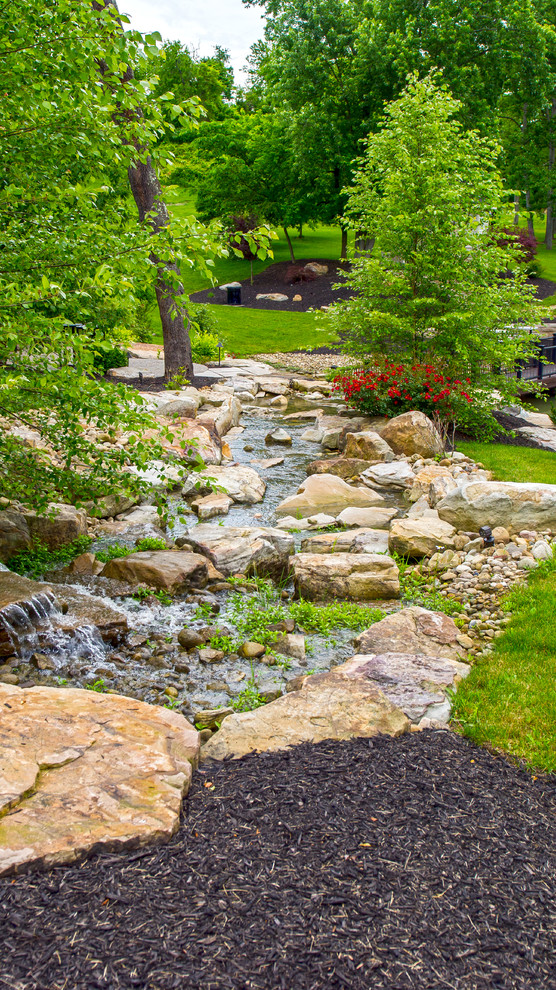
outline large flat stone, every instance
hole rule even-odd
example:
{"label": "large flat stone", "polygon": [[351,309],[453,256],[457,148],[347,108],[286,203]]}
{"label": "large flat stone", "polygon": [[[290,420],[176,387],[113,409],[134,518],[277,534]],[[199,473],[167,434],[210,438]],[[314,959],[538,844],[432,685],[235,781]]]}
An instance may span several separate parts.
{"label": "large flat stone", "polygon": [[183,591],[193,587],[204,587],[208,579],[207,563],[204,556],[186,551],[147,551],[111,560],[105,566],[102,572],[102,576],[135,585],[145,585],[149,587],[177,592]]}
{"label": "large flat stone", "polygon": [[269,527],[233,527],[206,524],[193,527],[185,538],[193,549],[209,558],[219,572],[227,576],[239,573],[278,576],[287,572],[289,555],[294,551],[294,541],[292,536],[280,529]]}
{"label": "large flat stone", "polygon": [[306,553],[376,553],[388,553],[388,533],[384,530],[377,530],[370,528],[360,528],[341,532],[323,533],[303,539],[301,543],[301,552]]}
{"label": "large flat stone", "polygon": [[322,512],[334,516],[338,515],[342,510],[348,507],[365,508],[384,504],[383,497],[365,487],[360,487],[349,485],[339,477],[327,474],[314,474],[307,478],[300,486],[297,494],[287,498],[277,506],[276,513],[277,517],[290,516],[301,518],[307,518]]}
{"label": "large flat stone", "polygon": [[143,703],[130,698],[72,689],[38,687],[26,690],[0,683],[0,875],[36,867],[44,868],[75,861],[95,851],[117,850],[167,839],[178,829],[182,798],[188,789],[199,751],[198,734],[180,714]]}
{"label": "large flat stone", "polygon": [[242,465],[235,465],[231,466],[214,466],[200,472],[198,477],[206,482],[214,490],[220,490],[229,495],[235,503],[254,504],[262,501],[266,488],[266,484],[260,476],[253,468]]}
{"label": "large flat stone", "polygon": [[416,454],[426,458],[442,455],[444,448],[442,440],[432,421],[420,411],[408,411],[388,421],[381,431],[382,439],[388,443],[395,453],[409,456]]}
{"label": "large flat stone", "polygon": [[491,527],[503,526],[510,531],[518,532],[524,529],[539,531],[556,528],[556,485],[489,481],[467,483],[446,495],[436,506],[440,518],[450,523],[458,529],[477,531],[481,527],[487,525]]}
{"label": "large flat stone", "polygon": [[439,519],[423,517],[418,519],[410,518],[395,519],[392,523],[389,535],[389,549],[391,553],[395,552],[403,556],[413,559],[419,559],[433,554],[439,549],[453,549],[456,530],[451,524]]}
{"label": "large flat stone", "polygon": [[413,722],[417,723],[423,718],[448,723],[452,704],[446,691],[453,691],[470,670],[468,665],[444,658],[402,653],[389,652],[383,654],[357,655],[344,665],[346,673],[359,677],[365,676],[398,708]]}
{"label": "large flat stone", "polygon": [[281,750],[306,742],[316,743],[326,739],[349,739],[355,737],[371,737],[379,734],[400,735],[409,730],[409,721],[402,711],[391,703],[369,678],[365,669],[349,668],[344,664],[328,672],[305,678],[300,688],[254,711],[233,715],[225,719],[220,730],[203,746],[202,759],[220,760],[231,757],[237,759],[248,753]]}
{"label": "large flat stone", "polygon": [[296,591],[300,597],[314,601],[329,601],[335,598],[341,600],[370,601],[380,599],[399,598],[399,571],[393,560],[386,555],[371,553],[301,553],[291,557]]}
{"label": "large flat stone", "polygon": [[458,643],[459,630],[453,619],[441,612],[435,612],[415,605],[389,615],[360,634],[355,641],[356,647],[360,654],[404,653],[460,660],[465,653]]}

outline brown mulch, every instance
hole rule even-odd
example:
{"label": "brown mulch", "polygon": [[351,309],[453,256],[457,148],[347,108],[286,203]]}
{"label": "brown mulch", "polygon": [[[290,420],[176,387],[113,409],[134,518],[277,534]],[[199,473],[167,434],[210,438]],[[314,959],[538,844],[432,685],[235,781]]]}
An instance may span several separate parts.
{"label": "brown mulch", "polygon": [[[320,276],[312,282],[287,284],[285,280],[286,273],[292,262],[282,262],[273,264],[255,276],[251,286],[249,275],[242,281],[242,305],[251,308],[297,312],[305,312],[312,308],[318,309],[331,304],[336,300],[349,298],[353,293],[347,289],[334,290],[332,286],[341,280],[342,274],[349,270],[349,263],[335,260],[325,260],[317,259],[318,263],[329,267],[328,274]],[[216,288],[194,293],[189,298],[196,303],[227,304],[227,292]],[[280,293],[288,296],[288,301],[278,302],[256,299],[257,294]],[[297,260],[296,265],[304,265],[316,259],[310,258]],[[297,294],[302,295],[302,301],[294,303],[292,298]],[[246,263],[246,272],[250,269]]]}
{"label": "brown mulch", "polygon": [[21,990],[366,990],[547,990],[556,987],[556,784],[554,778],[539,779],[451,733],[427,731],[395,739],[384,737],[301,746],[291,751],[249,756],[239,761],[203,765],[195,777],[179,833],[166,846],[118,855],[104,855],[78,866],[0,881],[0,987]]}

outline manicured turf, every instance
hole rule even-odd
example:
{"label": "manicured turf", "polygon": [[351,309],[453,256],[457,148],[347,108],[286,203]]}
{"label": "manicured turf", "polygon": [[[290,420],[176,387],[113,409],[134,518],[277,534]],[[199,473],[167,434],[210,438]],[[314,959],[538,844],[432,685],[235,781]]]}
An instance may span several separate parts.
{"label": "manicured turf", "polygon": [[472,442],[474,443],[459,443],[458,448],[474,460],[483,463],[487,469],[493,471],[496,480],[506,480],[520,482],[531,482],[551,484],[556,484],[556,453],[529,448],[499,444]]}
{"label": "manicured turf", "polygon": [[[465,734],[476,742],[500,749],[527,761],[532,768],[556,772],[556,561],[543,565],[529,577],[527,585],[510,593],[505,605],[512,614],[512,621],[494,645],[493,652],[475,663],[469,676],[457,691],[453,715],[456,724],[460,724]],[[481,462],[500,480],[556,484],[556,453],[508,445],[477,443],[462,443],[457,446],[472,458]]]}
{"label": "manicured turf", "polygon": [[[242,308],[238,309],[219,306],[211,308],[218,322],[218,332],[230,353],[240,356],[259,353],[308,349],[330,343],[333,338],[329,331],[324,330],[325,322],[321,314],[277,312]],[[294,229],[289,231],[296,257],[313,260],[324,259],[339,259],[341,240],[339,227],[320,226],[313,229],[305,228],[302,239]],[[250,274],[250,264],[235,257],[217,260],[213,269],[217,284],[247,279]],[[170,211],[181,217],[194,214],[195,201],[175,186],[164,191]],[[289,251],[283,232],[278,229],[279,239],[272,244],[274,258],[253,263],[254,273],[262,271],[272,263],[289,260]],[[182,271],[184,289],[190,294],[208,288],[211,283],[201,274],[194,271]],[[153,330],[153,343],[163,343],[157,307],[154,303],[147,313],[148,326]]]}
{"label": "manicured turf", "polygon": [[479,744],[495,747],[527,761],[530,767],[556,773],[556,561],[542,566],[530,576],[526,586],[511,593],[506,604],[513,614],[511,622],[500,639],[495,641],[492,653],[476,661],[469,676],[458,689],[453,710],[453,719],[462,726],[465,735]]}

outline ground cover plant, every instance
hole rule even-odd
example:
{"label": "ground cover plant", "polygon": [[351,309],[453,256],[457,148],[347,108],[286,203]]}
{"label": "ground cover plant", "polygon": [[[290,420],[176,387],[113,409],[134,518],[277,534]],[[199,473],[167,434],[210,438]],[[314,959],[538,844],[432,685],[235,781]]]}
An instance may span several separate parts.
{"label": "ground cover plant", "polygon": [[556,562],[550,561],[542,565],[529,576],[527,585],[512,591],[502,606],[511,613],[511,620],[501,637],[494,641],[492,652],[476,660],[469,675],[459,687],[454,699],[453,722],[474,742],[501,750],[527,762],[531,768],[556,773],[556,605]]}
{"label": "ground cover plant", "polygon": [[89,550],[92,543],[92,538],[84,535],[67,544],[56,549],[50,549],[44,545],[40,541],[36,541],[28,550],[21,551],[11,557],[7,563],[8,569],[16,573],[33,578],[39,578],[46,572],[60,566],[68,564],[81,554]]}

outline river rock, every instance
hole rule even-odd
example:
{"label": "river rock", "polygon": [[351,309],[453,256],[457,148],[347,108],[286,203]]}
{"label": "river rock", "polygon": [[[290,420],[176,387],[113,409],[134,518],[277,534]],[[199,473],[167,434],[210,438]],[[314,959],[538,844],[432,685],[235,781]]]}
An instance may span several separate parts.
{"label": "river rock", "polygon": [[434,657],[443,657],[453,660],[461,659],[463,652],[458,643],[460,632],[453,619],[443,613],[432,611],[416,606],[412,606],[387,616],[363,632],[356,638],[355,643],[358,653],[363,654],[401,653],[418,654]]}
{"label": "river rock", "polygon": [[271,644],[271,649],[280,654],[299,660],[304,660],[306,655],[306,643],[305,636],[301,634],[286,633],[275,642]]}
{"label": "river rock", "polygon": [[518,532],[523,529],[542,531],[548,529],[556,530],[556,485],[491,481],[466,483],[449,494],[436,505],[440,518],[450,523],[459,530],[476,532],[483,526],[487,525],[493,528],[501,525],[511,532]]}
{"label": "river rock", "polygon": [[391,521],[397,514],[397,510],[393,509],[378,507],[372,507],[370,508],[348,508],[343,510],[337,517],[336,522],[349,526],[368,528],[376,530],[379,529],[388,530]]}
{"label": "river rock", "polygon": [[368,528],[361,528],[340,532],[324,533],[303,539],[301,543],[301,552],[314,554],[331,553],[388,553],[388,533],[384,530],[379,530]]}
{"label": "river rock", "polygon": [[193,588],[205,587],[208,580],[207,562],[204,556],[186,551],[146,551],[107,561],[101,576],[125,582],[133,586],[144,585],[177,593]]}
{"label": "river rock", "polygon": [[159,407],[158,413],[166,418],[194,418],[200,405],[200,397],[196,398],[189,396],[185,396],[180,398],[176,398]]}
{"label": "river rock", "polygon": [[217,493],[198,498],[192,501],[191,506],[198,516],[199,520],[204,521],[220,515],[227,515],[230,507],[234,502],[229,496]]}
{"label": "river rock", "polygon": [[27,549],[35,542],[40,542],[52,550],[87,534],[87,516],[85,511],[77,509],[73,506],[57,503],[51,503],[46,507],[44,515],[10,506],[0,510],[0,561],[6,561],[17,552]]}
{"label": "river rock", "polygon": [[220,440],[207,427],[196,420],[192,425],[181,424],[177,427],[172,427],[172,432],[176,432],[177,443],[184,442],[183,455],[189,463],[194,463],[200,458],[208,465],[221,465],[222,456]]}
{"label": "river rock", "polygon": [[341,457],[336,458],[317,460],[310,463],[306,469],[309,476],[316,474],[332,474],[345,480],[359,475],[371,465],[370,461],[355,458]]}
{"label": "river rock", "polygon": [[443,723],[448,723],[452,706],[446,691],[453,691],[457,685],[469,672],[469,665],[452,660],[420,654],[389,652],[383,654],[357,655],[344,665],[347,675],[366,676],[384,696],[413,722],[418,722],[425,717]]}
{"label": "river rock", "polygon": [[396,454],[402,454],[406,456],[417,454],[425,458],[433,457],[444,454],[444,445],[438,432],[430,419],[421,412],[417,411],[409,411],[391,419],[381,430],[382,439],[387,442]]}
{"label": "river rock", "polygon": [[370,737],[380,734],[398,736],[408,731],[410,722],[400,709],[394,706],[372,682],[364,670],[346,670],[345,663],[328,672],[304,678],[299,689],[286,694],[277,700],[253,711],[233,715],[226,719],[218,733],[213,736],[202,749],[202,760],[222,760],[226,758],[239,758],[250,752],[259,752],[284,750],[305,742],[315,743],[328,739],[348,739],[356,737]]}
{"label": "river rock", "polygon": [[207,524],[197,526],[191,529],[186,538],[192,548],[207,557],[221,573],[227,576],[238,573],[277,576],[287,573],[289,556],[293,553],[294,541],[292,536],[277,528],[253,527],[226,527]]}
{"label": "river rock", "polygon": [[290,562],[294,573],[294,583],[298,596],[311,601],[329,601],[335,598],[342,600],[371,601],[378,599],[389,599],[399,597],[399,571],[393,560],[389,556],[371,553],[300,553],[291,558]]}
{"label": "river rock", "polygon": [[378,493],[370,492],[368,488],[351,486],[341,479],[332,475],[319,474],[309,476],[301,485],[298,490],[298,494],[286,498],[276,509],[276,515],[280,517],[289,515],[304,518],[314,515],[319,512],[325,512],[335,517],[346,507],[369,507],[383,504],[384,500]]}
{"label": "river rock", "polygon": [[220,466],[215,466],[200,472],[198,478],[206,480],[211,487],[223,489],[236,503],[253,504],[262,501],[266,488],[266,484],[257,472],[252,468],[244,465]]}
{"label": "river rock", "polygon": [[410,465],[405,460],[397,460],[390,463],[378,463],[368,468],[360,475],[360,479],[367,485],[373,488],[380,487],[390,488],[390,487],[403,489],[410,488],[413,484],[415,475]]}
{"label": "river rock", "polygon": [[437,520],[428,518],[414,519],[403,518],[394,520],[390,528],[389,541],[389,550],[412,559],[418,559],[431,555],[438,549],[453,549],[456,532],[453,526],[439,519]]}
{"label": "river rock", "polygon": [[37,867],[46,868],[74,862],[92,852],[113,851],[168,839],[178,829],[183,796],[187,793],[199,752],[198,732],[178,713],[130,698],[74,689],[58,689],[37,686],[29,690],[0,684],[0,807],[5,814],[0,819],[0,875]]}
{"label": "river rock", "polygon": [[287,431],[281,428],[277,428],[267,435],[265,439],[265,444],[275,444],[287,446],[292,446],[292,439],[291,435],[287,433]]}
{"label": "river rock", "polygon": [[392,449],[379,433],[370,430],[357,433],[346,433],[346,441],[345,454],[347,458],[358,458],[365,459],[373,463],[378,462],[391,462],[394,458],[394,453]]}

